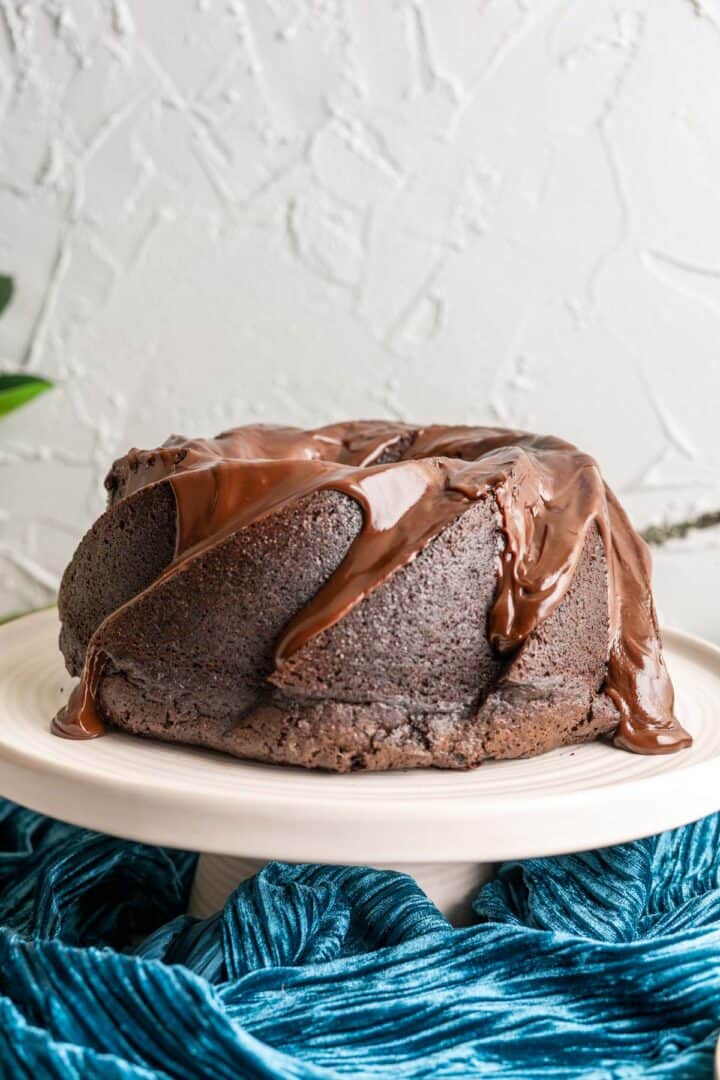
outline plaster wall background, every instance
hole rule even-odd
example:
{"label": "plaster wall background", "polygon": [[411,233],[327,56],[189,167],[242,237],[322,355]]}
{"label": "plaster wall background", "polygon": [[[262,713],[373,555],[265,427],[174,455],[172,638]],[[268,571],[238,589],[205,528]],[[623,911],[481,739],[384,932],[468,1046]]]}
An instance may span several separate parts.
{"label": "plaster wall background", "polygon": [[[0,0],[0,269],[16,278],[17,296],[0,322],[0,366],[52,376],[56,389],[0,424],[0,612],[47,603],[79,536],[103,506],[102,478],[110,461],[130,445],[153,446],[171,431],[207,435],[237,422],[264,420],[312,425],[349,416],[501,423],[562,434],[596,455],[639,526],[720,507],[718,404],[720,400],[720,3],[710,0],[560,3],[547,0],[156,0]],[[656,557],[658,598],[668,620],[720,638],[720,533],[710,530],[664,548]]]}

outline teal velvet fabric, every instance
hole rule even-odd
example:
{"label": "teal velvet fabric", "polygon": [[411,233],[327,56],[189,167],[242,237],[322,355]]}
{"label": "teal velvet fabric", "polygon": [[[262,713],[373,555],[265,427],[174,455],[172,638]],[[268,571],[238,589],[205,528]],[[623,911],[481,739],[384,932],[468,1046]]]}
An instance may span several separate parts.
{"label": "teal velvet fabric", "polygon": [[192,855],[99,836],[0,802],[0,1077],[39,1080],[105,1080],[375,1077],[631,1078],[638,1077],[709,1078],[720,1024],[720,815],[655,838],[586,854],[505,864],[475,900],[476,926],[454,930],[409,877],[367,869],[273,864],[238,889],[220,914],[201,922],[184,914],[194,863]]}

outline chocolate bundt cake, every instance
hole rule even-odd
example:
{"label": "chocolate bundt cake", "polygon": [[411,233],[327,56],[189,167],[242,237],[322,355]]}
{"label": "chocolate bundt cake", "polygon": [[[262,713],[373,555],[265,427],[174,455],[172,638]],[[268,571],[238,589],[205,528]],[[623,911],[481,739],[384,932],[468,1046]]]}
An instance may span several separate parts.
{"label": "chocolate bundt cake", "polygon": [[108,725],[133,733],[223,750],[241,758],[339,771],[423,767],[470,768],[489,758],[517,758],[612,734],[616,746],[641,753],[666,753],[691,743],[673,715],[673,691],[662,657],[650,586],[649,555],[591,458],[562,440],[494,428],[415,426],[378,421],[338,424],[311,431],[263,425],[237,428],[210,440],[171,438],[156,451],[132,450],[113,465],[106,479],[110,505],[83,538],[62,580],[60,644],[69,672],[82,678],[52,728],[67,737],[95,737]]}

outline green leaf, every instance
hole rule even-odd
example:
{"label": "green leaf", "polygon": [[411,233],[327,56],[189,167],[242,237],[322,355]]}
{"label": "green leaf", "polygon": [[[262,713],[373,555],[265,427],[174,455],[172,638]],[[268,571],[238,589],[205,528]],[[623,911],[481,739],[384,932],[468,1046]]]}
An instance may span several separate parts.
{"label": "green leaf", "polygon": [[9,303],[12,297],[14,289],[13,279],[9,276],[0,273],[0,315]]}
{"label": "green leaf", "polygon": [[56,607],[55,602],[25,611],[16,611],[0,616],[0,625],[3,625],[12,621],[34,613]]}
{"label": "green leaf", "polygon": [[29,375],[19,374],[0,374],[0,416],[4,415],[21,406],[40,394],[51,388],[52,384],[49,380]]}

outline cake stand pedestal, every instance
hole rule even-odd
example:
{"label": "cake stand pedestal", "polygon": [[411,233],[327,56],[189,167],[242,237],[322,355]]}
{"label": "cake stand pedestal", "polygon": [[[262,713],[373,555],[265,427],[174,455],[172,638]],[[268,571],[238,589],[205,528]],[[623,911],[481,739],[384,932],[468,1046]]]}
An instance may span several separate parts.
{"label": "cake stand pedestal", "polygon": [[203,916],[218,908],[235,885],[269,860],[364,865],[410,872],[453,922],[467,921],[469,901],[497,861],[583,850],[628,841],[693,821],[720,808],[720,648],[675,631],[664,634],[666,659],[676,688],[678,716],[695,738],[691,750],[668,756],[637,756],[597,743],[559,750],[532,760],[489,763],[471,772],[417,771],[336,775],[243,762],[213,752],[138,738],[117,732],[87,743],[63,740],[50,735],[49,722],[72,686],[57,649],[57,613],[50,609],[0,627],[0,794],[36,810],[84,827],[136,840],[201,852],[191,910]]}
{"label": "cake stand pedestal", "polygon": [[[374,868],[399,871],[410,875],[454,926],[469,926],[473,921],[471,905],[481,886],[493,876],[494,863],[454,862],[450,863],[403,863],[392,865],[374,863]],[[262,869],[267,860],[247,859],[230,856],[204,854],[199,858],[191,893],[189,907],[190,914],[204,918],[220,909],[227,898],[242,881],[254,875]]]}

